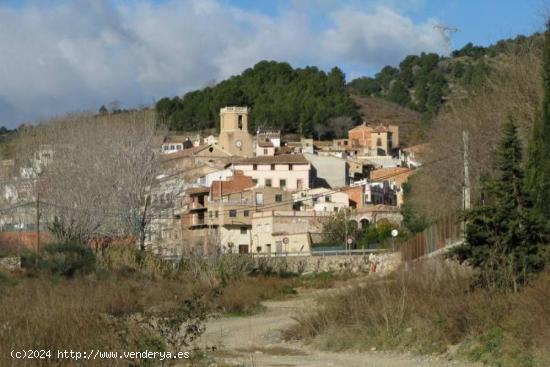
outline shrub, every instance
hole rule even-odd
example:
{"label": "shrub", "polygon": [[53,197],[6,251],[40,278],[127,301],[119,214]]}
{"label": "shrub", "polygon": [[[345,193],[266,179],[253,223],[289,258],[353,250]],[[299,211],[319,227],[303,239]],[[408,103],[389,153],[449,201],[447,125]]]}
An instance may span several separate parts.
{"label": "shrub", "polygon": [[[202,314],[181,306],[195,299],[190,285],[177,280],[130,279],[121,277],[114,277],[104,280],[96,280],[92,277],[77,277],[73,279],[51,279],[39,277],[37,278],[23,278],[14,285],[1,289],[0,299],[0,350],[8,351],[14,348],[29,349],[74,350],[84,351],[92,349],[109,350],[174,350],[169,341],[162,333],[178,329],[178,321],[182,330],[187,330],[186,325],[191,326],[190,331],[202,330],[196,316]],[[169,327],[159,327],[149,328],[134,320],[139,314],[156,317],[156,321],[169,322]],[[85,366],[120,366],[121,360],[87,360]],[[69,360],[47,359],[39,362],[40,366],[74,365]],[[0,366],[15,365],[8,353],[0,353]],[[17,366],[37,366],[37,360],[19,360]],[[145,361],[125,361],[125,365],[140,366],[146,365]],[[155,360],[151,365],[158,365],[159,361]],[[192,333],[183,339],[188,340]]]}
{"label": "shrub", "polygon": [[546,365],[541,360],[548,361],[550,357],[550,306],[550,271],[516,294],[492,290],[470,289],[471,271],[454,263],[434,260],[427,263],[417,263],[384,278],[371,279],[364,287],[357,287],[345,293],[319,299],[318,306],[296,318],[298,323],[284,332],[286,339],[310,339],[325,348],[337,349],[378,347],[411,349],[421,353],[444,352],[451,345],[462,344],[461,354],[469,358],[482,361],[501,361],[502,366],[529,366]]}
{"label": "shrub", "polygon": [[294,278],[266,277],[261,276],[257,277],[247,277],[231,283],[220,291],[220,294],[215,301],[218,308],[222,311],[238,315],[252,314],[261,310],[261,301],[268,299],[277,298],[282,296],[296,293],[294,287],[296,282]]}
{"label": "shrub", "polygon": [[39,269],[45,270],[51,274],[72,278],[76,275],[83,275],[91,273],[95,270],[96,261],[96,257],[93,251],[87,246],[77,243],[61,243],[59,244],[53,244],[46,247],[43,254],[38,260]]}

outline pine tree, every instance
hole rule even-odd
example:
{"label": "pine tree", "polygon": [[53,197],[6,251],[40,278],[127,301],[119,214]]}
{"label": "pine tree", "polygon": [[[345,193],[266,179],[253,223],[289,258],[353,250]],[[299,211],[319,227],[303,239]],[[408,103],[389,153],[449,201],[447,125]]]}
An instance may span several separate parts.
{"label": "pine tree", "polygon": [[544,94],[541,108],[534,123],[533,134],[530,144],[529,154],[528,177],[527,182],[533,197],[535,206],[538,212],[548,221],[550,221],[550,22],[548,20],[543,49],[543,60],[542,75]]}
{"label": "pine tree", "polygon": [[476,269],[475,285],[484,287],[510,289],[517,291],[519,287],[527,282],[531,275],[542,270],[545,264],[545,254],[548,237],[546,229],[535,211],[528,194],[524,188],[524,171],[522,167],[522,150],[515,123],[510,119],[505,124],[495,164],[496,176],[483,182],[485,205],[465,213],[466,225],[466,235],[465,244],[454,251],[454,255],[461,261],[467,261]]}

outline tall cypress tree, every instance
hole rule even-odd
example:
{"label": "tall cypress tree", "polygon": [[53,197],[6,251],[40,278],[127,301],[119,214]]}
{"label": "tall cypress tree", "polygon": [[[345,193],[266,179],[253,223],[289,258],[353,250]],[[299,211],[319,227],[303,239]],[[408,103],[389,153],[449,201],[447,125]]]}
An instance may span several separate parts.
{"label": "tall cypress tree", "polygon": [[533,198],[536,209],[548,221],[550,221],[550,19],[547,23],[546,28],[543,52],[542,79],[544,92],[542,105],[538,113],[534,124],[533,133],[529,148],[529,155],[527,177],[527,182]]}
{"label": "tall cypress tree", "polygon": [[476,270],[475,284],[484,287],[511,289],[515,291],[528,280],[530,275],[544,269],[548,236],[544,225],[535,211],[528,193],[524,188],[524,174],[522,158],[522,150],[515,123],[510,119],[503,125],[503,136],[498,149],[495,165],[496,176],[484,182],[485,205],[474,209],[465,213],[466,225],[466,233],[465,244],[454,250],[454,254],[460,261],[468,261]]}

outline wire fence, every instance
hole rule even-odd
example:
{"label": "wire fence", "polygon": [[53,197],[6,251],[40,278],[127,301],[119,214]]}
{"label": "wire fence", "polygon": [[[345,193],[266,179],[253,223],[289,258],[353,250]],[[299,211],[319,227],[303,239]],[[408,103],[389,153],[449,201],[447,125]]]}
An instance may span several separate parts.
{"label": "wire fence", "polygon": [[455,214],[439,220],[431,225],[422,232],[404,242],[401,247],[401,257],[404,262],[414,260],[428,255],[460,242],[463,238],[463,234],[462,223]]}

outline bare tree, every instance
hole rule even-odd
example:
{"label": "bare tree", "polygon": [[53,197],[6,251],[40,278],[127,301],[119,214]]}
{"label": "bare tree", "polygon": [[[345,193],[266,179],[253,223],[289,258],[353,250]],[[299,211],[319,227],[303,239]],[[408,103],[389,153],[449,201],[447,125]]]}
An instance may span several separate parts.
{"label": "bare tree", "polygon": [[131,235],[138,239],[143,249],[146,229],[150,219],[149,208],[151,188],[158,170],[158,150],[155,144],[155,120],[153,112],[137,112],[105,116],[73,115],[41,124],[23,136],[20,144],[22,148],[18,155],[20,167],[30,167],[37,182],[42,210],[53,222],[54,231],[61,239],[85,241],[94,236]]}
{"label": "bare tree", "polygon": [[541,49],[534,43],[506,54],[499,55],[498,63],[493,64],[497,69],[493,74],[488,76],[485,85],[470,91],[465,99],[452,99],[437,118],[429,135],[430,147],[423,158],[425,162],[434,162],[424,166],[414,179],[413,192],[413,200],[418,202],[432,218],[436,218],[462,207],[462,194],[464,179],[463,158],[464,148],[462,136],[464,130],[468,132],[469,138],[468,148],[470,176],[473,200],[481,201],[480,181],[483,175],[490,173],[494,154],[497,146],[501,125],[509,116],[513,116],[518,122],[523,143],[526,145],[542,93],[541,72]]}

